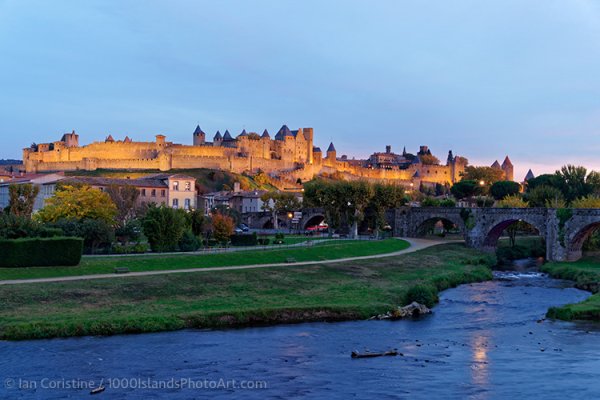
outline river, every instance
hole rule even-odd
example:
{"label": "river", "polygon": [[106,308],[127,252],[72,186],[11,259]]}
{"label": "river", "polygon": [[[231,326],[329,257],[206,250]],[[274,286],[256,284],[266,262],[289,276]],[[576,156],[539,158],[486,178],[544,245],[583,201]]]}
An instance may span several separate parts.
{"label": "river", "polygon": [[[1,360],[0,375],[4,382],[0,390],[0,398],[78,399],[87,397],[91,386],[96,387],[102,380],[106,390],[93,398],[101,399],[195,399],[200,398],[289,399],[414,398],[431,399],[467,398],[478,399],[534,398],[543,399],[585,399],[600,398],[600,324],[541,320],[549,306],[582,301],[590,294],[571,287],[567,282],[551,279],[538,273],[506,273],[497,273],[495,281],[466,285],[443,292],[433,314],[413,321],[360,321],[337,323],[316,323],[219,331],[190,330],[150,334],[106,337],[93,337],[0,343]],[[384,351],[395,347],[403,355],[366,359],[350,359],[351,350]]]}

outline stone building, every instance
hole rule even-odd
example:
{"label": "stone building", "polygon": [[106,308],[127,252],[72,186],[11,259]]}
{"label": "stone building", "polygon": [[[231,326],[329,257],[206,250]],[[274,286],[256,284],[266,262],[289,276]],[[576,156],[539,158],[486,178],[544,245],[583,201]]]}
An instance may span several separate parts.
{"label": "stone building", "polygon": [[157,175],[145,177],[137,179],[123,179],[99,177],[70,177],[65,179],[62,183],[77,183],[86,185],[104,191],[111,186],[130,186],[134,187],[140,192],[137,201],[137,206],[144,206],[152,203],[158,205],[165,205],[174,208],[182,208],[186,210],[196,209],[198,206],[198,195],[195,178],[181,174],[174,174],[172,175]]}

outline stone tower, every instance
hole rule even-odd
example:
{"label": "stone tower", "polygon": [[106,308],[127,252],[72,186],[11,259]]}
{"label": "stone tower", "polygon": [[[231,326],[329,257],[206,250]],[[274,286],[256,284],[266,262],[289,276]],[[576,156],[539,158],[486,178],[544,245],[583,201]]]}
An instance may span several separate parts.
{"label": "stone tower", "polygon": [[331,142],[327,150],[326,155],[327,153],[326,158],[332,162],[335,162],[336,160],[336,150],[332,142]]}
{"label": "stone tower", "polygon": [[193,134],[193,145],[196,146],[204,145],[206,140],[206,136],[204,132],[202,130],[198,124]]}
{"label": "stone tower", "polygon": [[505,180],[509,181],[513,181],[514,179],[514,169],[513,165],[508,156],[506,156],[501,166],[501,167],[505,174]]}

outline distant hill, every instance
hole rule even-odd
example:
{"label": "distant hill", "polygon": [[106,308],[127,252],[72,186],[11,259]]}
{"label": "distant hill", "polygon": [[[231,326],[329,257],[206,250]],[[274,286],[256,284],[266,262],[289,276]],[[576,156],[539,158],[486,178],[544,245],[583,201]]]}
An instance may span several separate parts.
{"label": "distant hill", "polygon": [[224,190],[230,190],[234,187],[234,182],[240,182],[242,190],[274,190],[277,188],[269,183],[259,183],[250,176],[218,170],[204,169],[181,169],[173,170],[168,172],[156,170],[135,170],[130,171],[118,170],[99,169],[95,171],[66,171],[64,175],[71,176],[99,176],[113,178],[127,178],[134,179],[157,174],[184,174],[192,176],[196,179],[202,193],[206,193]]}
{"label": "distant hill", "polygon": [[0,165],[20,165],[22,164],[22,160],[10,159],[0,159]]}

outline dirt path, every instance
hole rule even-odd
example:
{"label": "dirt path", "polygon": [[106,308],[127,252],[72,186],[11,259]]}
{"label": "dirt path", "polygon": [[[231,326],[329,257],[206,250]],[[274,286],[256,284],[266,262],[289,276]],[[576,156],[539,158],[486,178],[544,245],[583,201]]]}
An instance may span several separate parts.
{"label": "dirt path", "polygon": [[262,268],[282,267],[304,265],[329,264],[352,261],[390,257],[415,252],[435,245],[455,242],[457,241],[445,241],[411,238],[401,238],[410,243],[410,247],[406,249],[394,252],[365,256],[343,258],[332,260],[309,261],[293,263],[282,263],[260,264],[237,266],[229,266],[180,269],[153,271],[132,272],[123,274],[101,274],[59,277],[9,280],[1,280],[0,285],[6,285],[32,283],[39,283],[60,282],[81,280],[126,278],[131,277],[180,273],[192,273],[231,270],[237,270]]}

